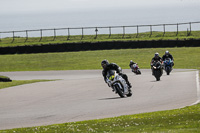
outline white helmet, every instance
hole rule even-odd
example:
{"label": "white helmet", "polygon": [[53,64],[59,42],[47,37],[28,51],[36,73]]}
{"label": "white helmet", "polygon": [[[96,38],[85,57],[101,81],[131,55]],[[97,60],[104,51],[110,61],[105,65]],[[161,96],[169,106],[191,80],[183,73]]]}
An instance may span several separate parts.
{"label": "white helmet", "polygon": [[169,51],[165,51],[165,55],[169,55]]}

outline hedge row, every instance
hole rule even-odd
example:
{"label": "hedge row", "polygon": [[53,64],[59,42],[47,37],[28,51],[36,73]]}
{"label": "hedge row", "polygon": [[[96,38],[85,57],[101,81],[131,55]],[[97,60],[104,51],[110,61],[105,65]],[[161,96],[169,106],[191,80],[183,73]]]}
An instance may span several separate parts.
{"label": "hedge row", "polygon": [[39,45],[27,46],[7,47],[0,47],[0,54],[16,54],[39,53],[58,52],[64,52],[79,51],[98,50],[120,49],[137,48],[150,48],[169,47],[199,47],[200,45],[200,39],[193,39],[189,40],[165,40],[137,41],[121,41],[105,42],[87,43],[89,42],[79,43],[71,43],[57,44]]}

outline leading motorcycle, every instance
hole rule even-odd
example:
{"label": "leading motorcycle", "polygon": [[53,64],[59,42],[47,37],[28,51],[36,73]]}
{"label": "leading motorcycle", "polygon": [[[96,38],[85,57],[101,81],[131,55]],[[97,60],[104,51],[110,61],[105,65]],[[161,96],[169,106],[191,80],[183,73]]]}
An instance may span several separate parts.
{"label": "leading motorcycle", "polygon": [[162,63],[159,61],[154,61],[153,64],[152,68],[153,74],[158,82],[159,80],[160,82],[160,78],[162,75],[163,71],[162,67]]}
{"label": "leading motorcycle", "polygon": [[106,76],[107,78],[107,82],[109,86],[110,87],[112,88],[115,93],[116,93],[122,98],[127,96],[128,97],[132,96],[132,92],[130,88],[128,88],[128,86],[125,80],[114,70],[109,70],[111,71],[108,71]]}

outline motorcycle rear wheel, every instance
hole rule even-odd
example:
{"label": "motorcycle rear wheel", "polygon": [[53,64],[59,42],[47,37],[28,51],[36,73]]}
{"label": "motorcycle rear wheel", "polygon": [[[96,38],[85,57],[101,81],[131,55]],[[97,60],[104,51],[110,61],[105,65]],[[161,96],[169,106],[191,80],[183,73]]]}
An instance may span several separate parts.
{"label": "motorcycle rear wheel", "polygon": [[133,96],[132,95],[132,91],[130,89],[129,92],[126,96],[129,97]]}
{"label": "motorcycle rear wheel", "polygon": [[141,74],[141,71],[139,70],[138,69],[136,74]]}

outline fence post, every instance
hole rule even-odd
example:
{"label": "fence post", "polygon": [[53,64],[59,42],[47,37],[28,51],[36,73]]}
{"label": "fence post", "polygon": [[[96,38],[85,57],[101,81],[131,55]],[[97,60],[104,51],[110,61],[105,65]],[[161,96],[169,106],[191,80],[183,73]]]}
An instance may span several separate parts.
{"label": "fence post", "polygon": [[177,25],[177,30],[176,37],[178,34],[178,22]]}
{"label": "fence post", "polygon": [[56,29],[54,27],[54,37],[53,42],[56,38]]}
{"label": "fence post", "polygon": [[40,29],[40,32],[41,36],[39,41],[43,40],[42,39],[42,29]]}
{"label": "fence post", "polygon": [[12,44],[14,41],[15,37],[14,32],[16,31],[13,31],[13,37]]}
{"label": "fence post", "polygon": [[28,31],[26,29],[26,38],[25,43],[28,39]]}
{"label": "fence post", "polygon": [[84,32],[82,27],[82,35],[81,40],[82,40],[84,36]]}
{"label": "fence post", "polygon": [[137,33],[136,37],[137,39],[139,32],[139,28],[137,24]]}
{"label": "fence post", "polygon": [[111,27],[109,27],[109,39],[111,36]]}
{"label": "fence post", "polygon": [[68,35],[67,40],[71,39],[70,38],[70,29],[68,27]]}
{"label": "fence post", "polygon": [[163,24],[163,31],[164,29],[163,34],[163,38],[165,34],[165,24]]}
{"label": "fence post", "polygon": [[123,38],[124,40],[125,32],[125,26],[123,26]]}
{"label": "fence post", "polygon": [[152,33],[152,25],[150,25],[150,36],[148,37],[151,37]]}
{"label": "fence post", "polygon": [[191,26],[191,22],[189,23],[190,25],[190,31],[189,35],[191,35],[191,30],[192,32]]}
{"label": "fence post", "polygon": [[0,43],[1,41],[1,31],[0,33]]}
{"label": "fence post", "polygon": [[98,30],[96,26],[95,33],[96,31],[96,35],[95,40],[97,38],[97,34]]}

